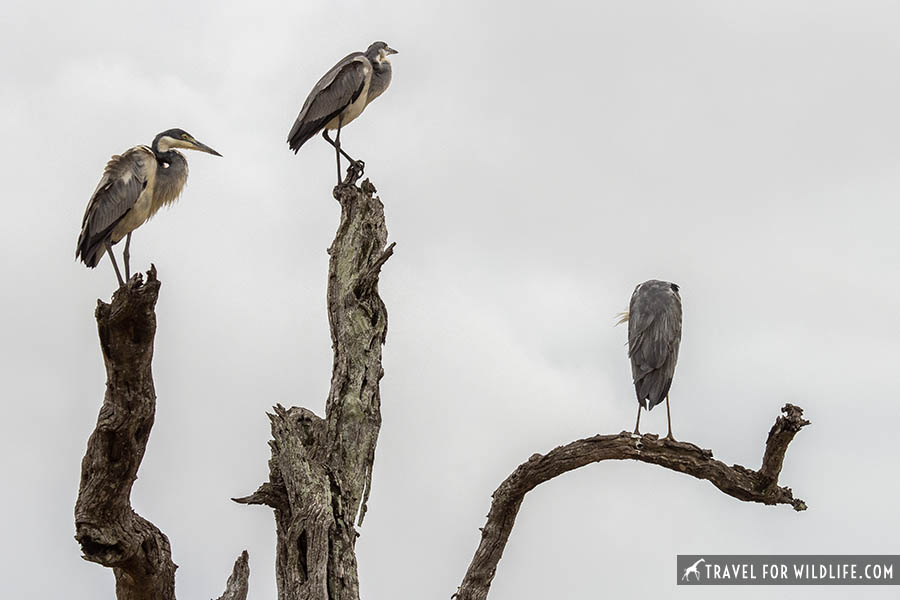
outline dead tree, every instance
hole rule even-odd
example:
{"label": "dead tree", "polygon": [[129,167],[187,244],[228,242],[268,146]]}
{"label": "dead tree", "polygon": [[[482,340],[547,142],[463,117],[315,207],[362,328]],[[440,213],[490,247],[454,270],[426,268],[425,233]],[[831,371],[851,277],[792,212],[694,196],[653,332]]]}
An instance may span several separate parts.
{"label": "dead tree", "polygon": [[[114,569],[117,600],[175,600],[174,575],[177,567],[172,560],[169,539],[154,524],[134,512],[131,506],[130,495],[154,423],[156,402],[151,366],[156,325],[155,306],[161,286],[152,265],[145,284],[138,273],[114,294],[110,305],[99,300],[95,313],[107,376],[106,392],[94,431],[90,437],[82,463],[80,484],[75,510],[76,536],[85,559]],[[246,550],[238,559],[221,600],[246,600],[249,570]]]}
{"label": "dead tree", "polygon": [[277,535],[276,576],[279,600],[358,600],[359,596],[355,542],[358,535],[354,525],[363,523],[381,420],[379,383],[384,373],[380,359],[387,330],[387,309],[378,294],[379,270],[393,252],[393,244],[386,246],[387,235],[382,204],[369,180],[356,187],[360,174],[351,166],[343,183],[335,187],[334,196],[341,206],[341,220],[330,253],[327,304],[334,357],[330,391],[327,398],[324,419],[304,407],[285,409],[279,405],[270,416],[272,435],[269,479],[252,495],[234,500],[243,504],[264,504],[274,509]]}
{"label": "dead tree", "polygon": [[[351,166],[344,182],[335,188],[334,196],[341,206],[341,219],[330,253],[327,300],[334,359],[324,418],[305,408],[276,406],[270,417],[272,433],[269,479],[254,494],[233,500],[240,503],[267,505],[274,510],[277,537],[276,576],[279,600],[360,600],[355,543],[365,513],[381,419],[379,383],[383,375],[381,360],[387,329],[387,312],[378,292],[379,271],[394,249],[388,242],[383,207],[368,179],[357,187],[360,174]],[[151,368],[156,323],[154,309],[160,286],[152,267],[144,284],[138,274],[114,295],[111,305],[99,301],[96,314],[107,375],[107,393],[82,464],[82,476],[75,513],[76,535],[86,559],[114,569],[117,600],[174,600],[174,565],[167,536],[131,509],[130,494],[153,424],[156,403]],[[535,454],[513,472],[495,492],[477,551],[455,596],[460,600],[485,600],[525,494],[539,484],[571,470],[602,460],[634,460],[651,463],[709,481],[723,492],[742,501],[790,505],[799,512],[807,506],[778,482],[785,453],[796,432],[807,424],[800,409],[788,403],[770,431],[759,471],[715,461],[711,452],[689,443],[660,440],[654,435],[599,435],[560,446],[544,455]],[[221,600],[246,600],[249,570],[246,551],[237,559]]]}

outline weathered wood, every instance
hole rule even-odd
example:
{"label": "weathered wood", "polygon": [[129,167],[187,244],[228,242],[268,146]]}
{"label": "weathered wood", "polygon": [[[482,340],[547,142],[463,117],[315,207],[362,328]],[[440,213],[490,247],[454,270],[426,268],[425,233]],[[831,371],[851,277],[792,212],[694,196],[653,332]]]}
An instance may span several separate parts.
{"label": "weathered wood", "polygon": [[[82,464],[80,484],[75,510],[76,536],[85,559],[113,569],[116,581],[117,600],[175,600],[174,577],[177,566],[172,560],[169,540],[154,524],[133,512],[130,501],[130,493],[143,457],[154,421],[156,402],[151,366],[156,325],[155,307],[160,287],[155,268],[151,266],[144,283],[140,274],[136,275],[114,294],[110,305],[99,300],[95,313],[107,375],[106,391],[95,429],[89,438]],[[243,595],[222,596],[227,600],[246,600],[246,590]],[[243,573],[243,584],[245,589],[248,567]],[[241,558],[245,567],[247,560],[245,551]]]}
{"label": "weathered wood", "polygon": [[232,573],[227,580],[225,592],[216,600],[246,600],[248,593],[248,583],[250,570],[248,560],[248,554],[245,549],[235,562]]}
{"label": "weathered wood", "polygon": [[365,515],[377,440],[381,422],[379,383],[383,375],[381,348],[387,333],[387,309],[378,294],[379,270],[393,252],[393,244],[386,246],[387,235],[382,204],[368,179],[359,186],[355,185],[361,175],[351,166],[343,183],[334,188],[334,196],[341,206],[341,220],[329,252],[327,303],[334,358],[330,389],[326,402],[324,419],[305,408],[276,406],[270,417],[272,433],[269,480],[252,495],[234,500],[246,504],[263,504],[274,508],[276,527],[276,578],[279,600],[359,600],[359,589],[355,551],[357,514],[360,525]]}
{"label": "weathered wood", "polygon": [[617,435],[599,435],[557,447],[545,455],[535,454],[517,468],[494,492],[489,514],[473,559],[456,594],[457,600],[482,600],[486,598],[525,494],[536,486],[568,471],[603,460],[634,460],[654,464],[709,481],[721,491],[740,500],[768,504],[790,504],[797,512],[808,508],[802,500],[794,498],[790,488],[777,486],[777,482],[787,448],[796,433],[809,422],[802,418],[802,409],[787,403],[768,435],[762,467],[757,472],[738,465],[728,466],[712,457],[712,452],[689,443],[670,441],[649,433],[639,437],[624,431]]}

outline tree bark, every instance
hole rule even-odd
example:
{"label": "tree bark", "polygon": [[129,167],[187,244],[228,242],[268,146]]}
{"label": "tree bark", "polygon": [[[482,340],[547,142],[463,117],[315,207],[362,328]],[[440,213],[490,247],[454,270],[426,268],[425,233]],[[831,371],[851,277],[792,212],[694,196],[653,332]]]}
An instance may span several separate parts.
{"label": "tree bark", "polygon": [[779,416],[769,433],[761,469],[754,471],[739,465],[728,466],[712,457],[712,452],[684,442],[667,441],[649,433],[639,437],[626,432],[615,435],[599,435],[557,447],[545,455],[535,454],[517,468],[495,491],[486,524],[483,528],[480,543],[455,597],[459,600],[482,600],[486,598],[525,494],[538,485],[566,472],[598,461],[630,459],[654,464],[709,481],[724,493],[743,501],[767,504],[790,504],[797,512],[808,508],[802,500],[794,498],[790,488],[778,486],[778,480],[787,448],[796,433],[809,422],[802,418],[802,409],[787,403],[782,409],[783,416]]}
{"label": "tree bark", "polygon": [[[145,451],[155,416],[156,399],[151,369],[156,323],[155,309],[160,287],[155,268],[151,266],[146,283],[137,274],[114,294],[110,305],[99,300],[95,313],[107,375],[106,392],[95,429],[89,438],[82,464],[80,485],[75,510],[76,537],[85,559],[113,569],[116,581],[117,600],[175,600],[174,575],[177,567],[172,560],[169,540],[154,524],[135,513],[130,504],[130,493]],[[232,587],[244,586],[244,595],[222,596],[230,600],[245,600],[248,568],[237,575],[237,563]],[[246,565],[246,551],[240,560]]]}
{"label": "tree bark", "polygon": [[334,357],[330,391],[327,398],[324,419],[305,408],[276,406],[270,417],[272,433],[269,480],[252,495],[234,500],[243,504],[264,504],[274,509],[277,536],[276,577],[279,600],[358,600],[359,594],[355,542],[358,535],[354,523],[362,524],[369,492],[377,440],[381,422],[379,383],[384,373],[381,362],[387,327],[387,309],[378,294],[379,270],[392,253],[394,245],[386,246],[387,235],[382,204],[368,179],[359,186],[355,185],[361,174],[351,166],[343,183],[335,187],[333,195],[341,206],[341,220],[329,252],[327,305]]}
{"label": "tree bark", "polygon": [[248,553],[245,549],[235,562],[232,573],[227,580],[225,592],[216,600],[246,600],[248,593],[249,568],[248,559]]}

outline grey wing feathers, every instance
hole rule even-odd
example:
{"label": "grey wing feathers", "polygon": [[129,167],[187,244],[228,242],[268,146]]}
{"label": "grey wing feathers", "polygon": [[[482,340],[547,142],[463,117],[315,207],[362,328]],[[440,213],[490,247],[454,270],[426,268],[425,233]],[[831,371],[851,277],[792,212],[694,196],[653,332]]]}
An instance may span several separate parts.
{"label": "grey wing feathers", "polygon": [[362,53],[355,53],[348,56],[337,64],[316,84],[306,100],[288,136],[289,147],[296,153],[302,145],[349,105],[357,99],[365,87],[367,72],[371,71],[368,61]]}
{"label": "grey wing feathers", "polygon": [[146,186],[149,178],[148,170],[155,167],[155,157],[149,148],[140,146],[131,149],[120,155],[113,156],[107,164],[103,176],[86,208],[76,249],[76,258],[80,257],[87,266],[95,267],[105,251],[105,244],[109,239],[115,226],[135,204]]}
{"label": "grey wing feathers", "polygon": [[638,401],[649,409],[664,400],[671,385],[678,356],[682,326],[682,311],[680,297],[668,282],[648,282],[635,289],[629,308],[629,356],[631,360],[633,378]]}

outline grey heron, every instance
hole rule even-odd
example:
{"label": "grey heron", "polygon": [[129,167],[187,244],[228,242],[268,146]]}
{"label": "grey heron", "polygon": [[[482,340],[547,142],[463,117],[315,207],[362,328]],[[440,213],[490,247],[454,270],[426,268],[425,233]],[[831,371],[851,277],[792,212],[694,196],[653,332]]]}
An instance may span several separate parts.
{"label": "grey heron", "polygon": [[678,284],[656,280],[649,280],[636,286],[631,298],[628,311],[622,314],[619,323],[628,322],[628,355],[630,359],[634,384],[638,402],[637,420],[634,433],[639,435],[639,427],[641,408],[651,409],[665,398],[667,406],[668,432],[667,439],[673,440],[669,399],[669,393],[678,357],[682,331],[682,304]]}
{"label": "grey heron", "polygon": [[111,247],[125,237],[126,241],[123,254],[126,275],[125,280],[130,278],[129,250],[132,232],[155,214],[162,206],[172,204],[179,196],[187,180],[188,166],[184,155],[174,149],[181,148],[201,151],[217,156],[221,155],[183,130],[175,128],[159,133],[150,146],[140,145],[112,157],[107,164],[103,175],[86,208],[76,249],[76,259],[80,258],[90,268],[96,267],[104,252],[108,253],[121,288],[124,284]]}
{"label": "grey heron", "polygon": [[[362,171],[365,163],[353,159],[341,148],[340,137],[341,129],[357,118],[370,103],[384,92],[391,82],[392,68],[387,56],[398,53],[384,42],[378,41],[371,44],[365,52],[355,52],[342,59],[318,81],[306,99],[287,139],[290,149],[297,153],[302,145],[321,130],[326,141],[335,148],[337,164],[338,182],[341,183],[341,154]],[[328,130],[337,130],[335,140],[330,139]]]}

